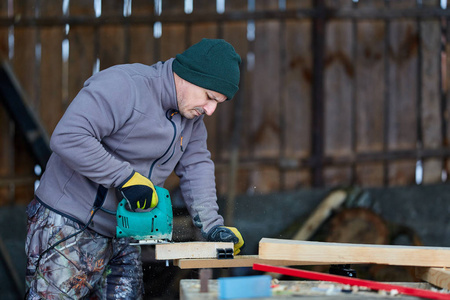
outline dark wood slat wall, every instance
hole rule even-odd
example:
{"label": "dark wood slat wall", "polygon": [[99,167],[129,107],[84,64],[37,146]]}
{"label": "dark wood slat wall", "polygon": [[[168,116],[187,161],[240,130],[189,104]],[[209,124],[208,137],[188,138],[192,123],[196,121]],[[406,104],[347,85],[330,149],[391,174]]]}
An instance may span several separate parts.
{"label": "dark wood slat wall", "polygon": [[[355,124],[356,152],[383,151],[384,100],[386,87],[384,78],[386,54],[385,51],[386,25],[384,21],[376,20],[363,20],[356,23],[356,50],[354,63],[355,63],[355,89],[356,107]],[[377,186],[383,185],[383,162],[357,163],[356,170],[356,184],[362,185]],[[358,3],[358,8],[365,9],[379,9],[384,8],[384,0],[371,0]]]}
{"label": "dark wood slat wall", "polygon": [[[420,37],[420,42],[419,47],[422,59],[420,73],[422,77],[421,88],[420,107],[418,107],[420,114],[421,128],[420,132],[421,136],[421,146],[425,149],[439,149],[443,144],[443,139],[441,127],[443,115],[441,109],[441,93],[440,88],[441,78],[440,74],[441,64],[441,56],[439,55],[441,51],[441,24],[438,18],[433,20],[425,20],[419,23]],[[442,158],[431,158],[423,160],[423,183],[430,183],[439,182],[441,179],[443,164]],[[428,7],[439,7],[439,0],[428,0],[423,2],[423,6]]]}
{"label": "dark wood slat wall", "polygon": [[[388,34],[389,43],[388,54],[388,62],[389,66],[388,75],[388,113],[387,150],[395,150],[413,149],[416,147],[418,136],[417,102],[419,101],[419,68],[418,45],[418,28],[416,20],[412,19],[400,19],[391,21]],[[404,185],[413,183],[414,179],[416,160],[410,159],[402,159],[389,164],[388,171],[389,185]],[[402,8],[406,9],[416,7],[416,1],[412,0],[392,1],[389,7]]]}
{"label": "dark wood slat wall", "polygon": [[[42,62],[38,59],[38,55],[40,40],[40,30],[36,27],[25,27],[21,28],[14,28],[14,43],[13,56],[11,60],[11,64],[18,80],[22,86],[24,91],[27,96],[27,103],[33,111],[39,112],[40,108],[39,97],[40,82],[39,77],[40,63]],[[14,128],[14,137],[13,149],[8,150],[12,153],[11,159],[13,166],[11,175],[16,178],[26,177],[33,174],[34,162],[31,154],[27,149],[27,144],[18,129]],[[18,184],[10,185],[11,193],[14,202],[25,203],[32,199],[34,186],[32,181],[25,184]],[[38,17],[40,12],[27,1],[14,2],[14,11],[18,12],[24,17]]]}
{"label": "dark wood slat wall", "polygon": [[[281,188],[286,189],[293,189],[298,188],[311,181],[310,172],[306,169],[301,169],[296,167],[298,161],[308,158],[311,153],[311,124],[312,98],[313,54],[311,50],[312,44],[311,34],[312,30],[312,20],[308,19],[294,20],[286,20],[282,25],[281,39],[282,55],[285,57],[281,60],[280,73],[280,81],[281,97],[280,106],[281,112],[280,122],[281,126],[280,159],[287,168],[281,172]],[[312,1],[286,1],[286,9],[311,9],[313,5]]]}
{"label": "dark wood slat wall", "polygon": [[[450,107],[450,95],[449,91],[450,83],[450,73],[448,69],[450,65],[450,31],[447,26],[450,26],[450,20],[443,18],[441,19],[442,33],[442,40],[441,45],[442,49],[441,56],[441,69],[442,83],[441,87],[442,97],[441,104],[442,120],[443,148],[448,148],[450,139],[450,124],[447,111]],[[448,159],[449,155],[444,156],[444,168],[447,175],[450,171],[450,160]]]}
{"label": "dark wood slat wall", "polygon": [[[340,156],[349,156],[352,152],[352,117],[352,104],[354,97],[353,93],[355,73],[354,69],[353,54],[354,36],[352,30],[352,20],[332,20],[326,24],[325,34],[325,66],[324,73],[325,93],[324,106],[325,104],[324,121],[324,127],[326,133],[324,137],[324,152],[325,156],[337,155]],[[325,182],[335,185],[341,183],[351,183],[351,166],[329,166],[324,169],[324,178]],[[351,8],[353,4],[351,1],[339,0],[324,1],[326,6],[332,8]]]}
{"label": "dark wood slat wall", "polygon": [[[13,132],[14,128],[11,120],[9,119],[8,114],[3,106],[0,106],[0,178],[11,178],[14,176],[13,165],[13,153],[14,143]],[[0,27],[0,59],[8,59],[9,52],[8,39],[9,28]],[[14,201],[13,184],[2,183],[4,184],[0,184],[0,204],[12,203]],[[6,1],[0,1],[0,16],[4,17],[8,17],[8,13]]]}
{"label": "dark wood slat wall", "polygon": [[[98,56],[97,28],[92,26],[83,26],[71,25],[67,38],[69,43],[69,54],[67,70],[67,74],[68,80],[66,97],[63,98],[64,106],[68,105],[72,99],[76,96],[83,85],[84,81],[91,75]],[[70,1],[69,10],[69,16],[95,16],[94,6],[92,0],[79,0],[75,1]]]}
{"label": "dark wood slat wall", "polygon": [[[355,2],[348,0],[225,1],[225,14],[217,14],[215,1],[193,0],[193,14],[185,14],[184,1],[162,1],[162,12],[159,16],[153,1],[133,0],[131,16],[120,21],[107,22],[123,18],[123,1],[102,1],[101,17],[95,17],[94,0],[70,1],[65,16],[61,1],[1,1],[0,5],[0,48],[2,57],[10,63],[27,96],[28,105],[36,112],[50,135],[67,107],[98,64],[100,70],[116,64],[137,62],[147,64],[171,58],[202,38],[224,38],[233,44],[243,59],[242,85],[238,97],[242,98],[242,123],[237,141],[232,137],[237,123],[236,102],[231,101],[221,105],[213,116],[206,118],[211,154],[217,165],[217,185],[220,194],[227,194],[230,180],[236,180],[236,193],[264,193],[303,187],[348,185],[373,186],[415,184],[416,164],[419,159],[423,166],[423,184],[442,182],[443,169],[450,169],[448,143],[450,132],[447,109],[449,105],[449,36],[447,12],[439,8],[439,0],[367,0]],[[26,203],[32,198],[35,162],[4,109],[0,106],[0,205],[13,202]],[[314,18],[320,18],[316,5],[325,5],[323,24],[324,35],[313,37]],[[323,67],[323,90],[316,93],[314,76]],[[230,163],[237,147],[240,151],[236,177],[233,177]],[[154,20],[162,19],[162,36],[154,38]],[[314,59],[315,47],[323,43],[324,53],[321,60]],[[314,115],[314,97],[319,97],[324,110]],[[323,124],[323,135],[314,137],[314,124]],[[255,40],[248,40],[248,24],[254,23]],[[172,175],[166,183],[171,189],[177,185],[177,179]],[[68,58],[63,57],[62,43],[69,44]],[[87,22],[73,21],[75,17],[89,17]],[[418,9],[425,9],[427,16],[420,19]],[[149,18],[148,22],[137,21],[132,17]],[[8,18],[20,19],[19,23],[7,22]],[[68,27],[60,20],[72,20]],[[313,62],[324,62],[321,67]]]}

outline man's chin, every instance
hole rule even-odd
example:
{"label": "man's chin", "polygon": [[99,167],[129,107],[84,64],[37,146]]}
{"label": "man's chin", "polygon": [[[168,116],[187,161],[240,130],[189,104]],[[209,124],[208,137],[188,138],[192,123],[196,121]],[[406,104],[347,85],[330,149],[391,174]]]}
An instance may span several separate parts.
{"label": "man's chin", "polygon": [[188,119],[194,119],[197,115],[193,113],[188,112],[188,113],[180,111],[180,115],[185,118]]}

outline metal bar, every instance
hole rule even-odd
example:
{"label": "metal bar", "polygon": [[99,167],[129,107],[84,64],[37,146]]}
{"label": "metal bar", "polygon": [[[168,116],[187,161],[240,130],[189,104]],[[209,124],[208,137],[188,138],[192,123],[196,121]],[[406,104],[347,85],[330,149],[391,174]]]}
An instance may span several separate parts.
{"label": "metal bar", "polygon": [[35,181],[39,179],[38,176],[20,176],[13,175],[9,176],[1,176],[0,179],[0,187],[7,187],[11,185],[18,186],[33,185]]}
{"label": "metal bar", "polygon": [[[328,166],[348,166],[355,164],[374,162],[386,162],[400,160],[414,160],[418,157],[422,157],[423,159],[432,158],[438,158],[450,156],[450,149],[446,148],[441,148],[439,149],[426,149],[396,150],[385,152],[367,152],[350,155],[334,156],[323,156],[320,165],[321,167]],[[245,169],[251,169],[256,168],[261,165],[268,166],[276,166],[283,170],[293,170],[301,168],[314,168],[318,162],[314,157],[308,158],[288,159],[268,158],[255,159],[251,158],[240,158],[240,168]],[[229,166],[229,162],[225,160],[216,160],[216,168],[219,170],[227,169]]]}
{"label": "metal bar", "polygon": [[336,9],[331,9],[323,7],[319,11],[315,9],[277,10],[245,11],[238,11],[226,12],[222,14],[199,13],[185,14],[180,14],[150,15],[144,16],[140,15],[122,16],[73,16],[51,17],[35,18],[37,17],[23,17],[17,16],[0,18],[0,26],[14,26],[18,27],[27,26],[65,26],[66,24],[76,26],[98,26],[112,24],[151,24],[156,22],[173,23],[179,23],[226,22],[253,20],[282,19],[297,19],[322,17],[326,19],[386,19],[409,18],[423,18],[450,17],[450,10],[432,7],[401,9],[372,9],[368,8],[352,9],[348,8]]}

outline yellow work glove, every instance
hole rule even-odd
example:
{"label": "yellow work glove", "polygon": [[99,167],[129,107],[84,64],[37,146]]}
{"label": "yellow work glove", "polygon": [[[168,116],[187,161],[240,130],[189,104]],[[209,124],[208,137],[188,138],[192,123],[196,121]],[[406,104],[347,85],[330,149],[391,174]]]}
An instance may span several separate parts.
{"label": "yellow work glove", "polygon": [[127,200],[128,204],[133,211],[143,211],[148,210],[155,207],[158,203],[158,197],[153,184],[150,180],[137,172],[134,172],[131,177],[124,181],[118,188],[124,198]]}
{"label": "yellow work glove", "polygon": [[208,241],[225,242],[234,242],[234,253],[235,255],[239,254],[244,245],[244,241],[240,232],[234,227],[218,226],[214,226],[208,233],[204,235]]}

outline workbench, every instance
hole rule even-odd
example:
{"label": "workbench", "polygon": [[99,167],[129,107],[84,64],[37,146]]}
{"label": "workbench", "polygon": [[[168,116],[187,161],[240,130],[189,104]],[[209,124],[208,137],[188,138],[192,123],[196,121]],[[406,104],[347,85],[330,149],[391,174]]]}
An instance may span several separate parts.
{"label": "workbench", "polygon": [[[268,298],[251,298],[254,299],[288,299],[292,300],[293,297],[301,297],[301,299],[328,300],[333,299],[359,299],[363,298],[368,300],[373,299],[380,300],[384,299],[397,300],[404,300],[421,299],[416,297],[400,295],[393,296],[372,291],[366,291],[362,290],[349,292],[340,292],[333,288],[337,288],[339,285],[334,283],[315,281],[279,281],[278,286],[274,289],[272,297]],[[218,281],[214,279],[208,280],[208,292],[200,293],[200,280],[196,279],[185,279],[180,281],[180,300],[214,300],[218,299]],[[423,282],[408,282],[406,283],[394,283],[396,284],[414,288],[427,289],[433,288],[429,283]],[[329,294],[327,296],[327,290]]]}

